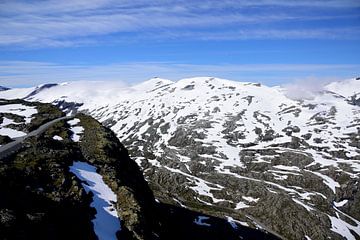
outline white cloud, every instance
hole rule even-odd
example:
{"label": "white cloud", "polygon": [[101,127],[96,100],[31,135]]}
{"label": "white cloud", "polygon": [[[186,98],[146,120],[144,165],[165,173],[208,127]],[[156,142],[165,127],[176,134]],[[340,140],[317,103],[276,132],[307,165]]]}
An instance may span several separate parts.
{"label": "white cloud", "polygon": [[323,78],[307,77],[309,78],[300,79],[293,82],[289,84],[284,85],[284,86],[286,90],[286,96],[292,99],[296,100],[313,99],[317,94],[325,89],[324,87],[331,82],[342,80],[344,80],[345,79],[329,78]]}
{"label": "white cloud", "polygon": [[[332,64],[328,65],[324,64],[219,64],[198,65],[194,64],[183,64],[167,62],[150,62],[128,63],[122,63],[103,65],[79,65],[81,64],[66,65],[42,62],[3,62],[0,62],[0,85],[9,86],[31,86],[43,83],[74,81],[88,80],[91,81],[118,81],[130,83],[139,82],[156,76],[173,80],[176,80],[188,77],[203,76],[211,76],[243,81],[261,82],[268,85],[275,85],[310,76],[320,76],[323,78],[329,78],[331,77],[344,78],[354,77],[358,72],[360,65],[352,64],[336,65]],[[305,85],[303,81],[294,85],[288,86],[291,95],[295,95],[299,89],[303,92],[309,92],[310,88],[316,89],[312,83]]]}
{"label": "white cloud", "polygon": [[221,1],[207,0],[198,1],[170,0],[167,1],[157,0],[150,1],[146,0],[124,0],[120,1],[114,0],[64,0],[60,1],[54,0],[38,1],[10,0],[3,0],[0,4],[0,6],[3,12],[24,13],[51,13],[55,12],[60,13],[84,11],[89,11],[99,9],[116,8],[133,10],[138,9],[142,11],[145,9],[162,9],[164,8],[169,10],[174,9],[180,10],[195,9],[204,9],[209,10],[218,9],[222,9],[230,7],[236,9],[247,7],[281,6],[284,7],[307,7],[312,8],[316,7],[327,8],[333,8],[360,7],[359,1],[353,0],[269,0],[259,0],[255,1],[251,0],[225,0]]}
{"label": "white cloud", "polygon": [[[137,1],[94,0],[30,1],[0,1],[0,46],[14,45],[19,46],[63,46],[80,45],[95,42],[94,37],[115,34],[121,39],[132,38],[157,38],[166,39],[179,36],[192,39],[213,40],[260,39],[280,39],[294,38],[298,39],[311,38],[360,38],[359,28],[339,26],[338,28],[282,28],[283,23],[291,24],[295,22],[312,21],[322,21],[335,18],[358,18],[358,15],[343,14],[323,11],[328,8],[349,9],[360,6],[359,1],[341,0],[329,0],[325,2],[320,0],[308,1],[290,1],[272,0],[252,1],[248,0],[242,1],[229,0],[221,1],[192,1],[176,0],[164,1],[158,0],[154,1],[136,0]],[[298,11],[299,7],[310,8],[316,13],[316,9],[320,9],[319,13],[310,15],[305,11]],[[250,6],[253,11],[246,11]]]}

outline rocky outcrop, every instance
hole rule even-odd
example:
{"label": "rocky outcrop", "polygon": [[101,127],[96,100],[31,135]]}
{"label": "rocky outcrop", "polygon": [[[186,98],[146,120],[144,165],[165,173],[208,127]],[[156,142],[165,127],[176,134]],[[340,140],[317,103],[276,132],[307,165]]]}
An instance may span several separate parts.
{"label": "rocky outcrop", "polygon": [[90,207],[91,196],[86,194],[79,181],[68,171],[68,167],[72,164],[72,159],[78,155],[76,148],[68,144],[40,137],[42,138],[29,138],[25,143],[26,147],[16,154],[2,160],[0,167],[0,217],[1,221],[0,226],[0,239],[96,239],[91,221],[95,213]]}
{"label": "rocky outcrop", "polygon": [[152,232],[158,228],[158,220],[154,211],[155,201],[153,194],[144,179],[140,170],[134,161],[131,160],[126,149],[119,141],[115,134],[110,130],[104,127],[92,118],[85,115],[81,114],[76,117],[80,119],[82,125],[85,129],[80,146],[84,159],[98,168],[105,181],[116,194],[118,199],[117,206],[118,213],[128,230],[132,233],[134,238],[139,239],[152,239]]}
{"label": "rocky outcrop", "polygon": [[58,118],[65,116],[65,113],[55,106],[49,104],[37,102],[29,102],[21,99],[7,100],[2,99],[0,102],[0,106],[3,105],[19,104],[25,106],[33,107],[37,109],[37,113],[33,115],[30,123],[25,123],[23,116],[18,115],[10,113],[0,113],[0,125],[5,117],[14,121],[16,123],[5,126],[21,131],[28,132],[36,129],[45,123]]}

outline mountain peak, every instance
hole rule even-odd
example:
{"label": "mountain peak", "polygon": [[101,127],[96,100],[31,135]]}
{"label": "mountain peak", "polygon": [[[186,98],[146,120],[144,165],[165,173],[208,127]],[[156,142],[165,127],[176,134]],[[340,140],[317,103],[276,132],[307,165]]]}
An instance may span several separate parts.
{"label": "mountain peak", "polygon": [[341,81],[332,82],[329,84],[325,86],[325,89],[339,94],[345,97],[350,97],[356,94],[360,93],[360,81],[355,78],[351,79],[349,79]]}
{"label": "mountain peak", "polygon": [[158,87],[165,85],[171,84],[175,82],[172,81],[167,79],[157,78],[159,77],[156,77],[152,78],[143,82],[137,84],[133,86],[134,89],[139,90],[151,90]]}
{"label": "mountain peak", "polygon": [[33,96],[34,96],[39,93],[45,89],[48,89],[59,85],[55,83],[51,83],[49,84],[42,84],[36,87],[35,90],[25,97],[25,98],[29,98]]}

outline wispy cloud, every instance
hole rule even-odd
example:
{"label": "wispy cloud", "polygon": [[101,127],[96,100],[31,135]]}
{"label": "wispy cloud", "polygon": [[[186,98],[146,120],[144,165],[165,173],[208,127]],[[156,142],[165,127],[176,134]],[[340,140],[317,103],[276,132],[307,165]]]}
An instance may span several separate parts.
{"label": "wispy cloud", "polygon": [[360,38],[360,27],[354,27],[350,28],[335,29],[331,28],[305,29],[255,29],[233,29],[230,31],[201,31],[193,32],[189,31],[173,32],[167,32],[161,33],[155,36],[150,36],[150,38],[177,38],[190,39],[195,38],[199,40],[213,40],[217,41],[226,40],[240,40],[263,39],[263,40],[276,39],[338,39],[346,40]]}
{"label": "wispy cloud", "polygon": [[345,64],[341,65],[329,64],[241,64],[204,65],[157,62],[122,63],[103,65],[83,65],[77,64],[69,65],[41,62],[14,62],[0,62],[0,85],[11,86],[31,86],[43,83],[86,80],[93,81],[118,81],[130,83],[139,82],[156,76],[173,80],[176,80],[188,77],[203,76],[212,76],[242,81],[260,82],[266,84],[280,84],[298,79],[308,78],[310,76],[325,78],[345,78],[354,77],[360,68],[360,64]]}
{"label": "wispy cloud", "polygon": [[[162,1],[158,0],[153,1],[137,0],[129,1],[101,0],[85,1],[87,0],[39,1],[4,0],[0,4],[0,46],[66,46],[87,44],[99,41],[93,37],[113,35],[120,39],[142,39],[146,38],[165,39],[181,36],[189,39],[206,40],[269,39],[298,39],[311,38],[315,39],[338,38],[360,38],[360,32],[358,26],[338,26],[330,28],[318,27],[293,27],[292,23],[302,23],[306,21],[326,21],[330,19],[345,18],[359,18],[359,14],[349,14],[346,9],[360,8],[360,2],[355,0],[301,1],[270,0],[254,1],[247,0],[241,1],[230,0],[220,1],[207,0],[194,2],[179,0]],[[305,11],[299,11],[298,7],[311,8],[315,14],[310,14]],[[330,8],[335,10],[323,11]]]}
{"label": "wispy cloud", "polygon": [[138,9],[142,10],[147,9],[156,9],[167,8],[168,10],[175,9],[179,10],[192,9],[222,9],[230,7],[233,8],[238,9],[246,7],[255,7],[274,6],[297,7],[345,8],[350,7],[360,7],[359,1],[353,0],[272,0],[259,0],[255,1],[251,0],[225,0],[221,1],[207,0],[203,0],[200,2],[195,1],[173,0],[164,1],[160,0],[155,0],[151,1],[145,0],[124,0],[120,1],[114,0],[94,0],[90,1],[86,0],[66,0],[58,1],[54,0],[38,1],[10,0],[4,0],[0,5],[2,7],[8,7],[6,8],[2,8],[4,12],[29,13],[42,12],[73,12],[102,9],[124,9],[133,10]]}

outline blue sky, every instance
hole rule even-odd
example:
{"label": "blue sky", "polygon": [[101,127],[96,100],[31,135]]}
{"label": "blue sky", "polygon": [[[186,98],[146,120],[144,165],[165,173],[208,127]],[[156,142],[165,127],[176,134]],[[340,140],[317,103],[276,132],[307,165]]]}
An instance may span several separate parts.
{"label": "blue sky", "polygon": [[247,0],[195,0],[191,1],[179,0],[131,0],[64,0],[60,1],[50,0],[35,1],[27,0],[1,0],[0,5],[0,84],[13,87],[22,86],[30,86],[42,83],[82,80],[101,80],[122,81],[130,84],[148,79],[155,76],[175,80],[187,77],[202,76],[213,76],[242,81],[252,81],[272,85],[283,84],[304,79],[318,81],[326,81],[360,76],[360,0],[261,0],[257,1]]}

